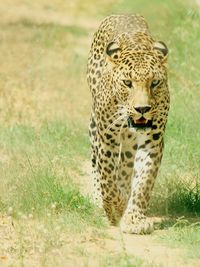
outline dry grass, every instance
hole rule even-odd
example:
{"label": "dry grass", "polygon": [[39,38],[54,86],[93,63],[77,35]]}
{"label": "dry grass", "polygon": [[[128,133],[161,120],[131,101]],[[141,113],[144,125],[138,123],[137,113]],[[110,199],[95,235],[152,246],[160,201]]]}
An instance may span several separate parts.
{"label": "dry grass", "polygon": [[[0,57],[1,63],[1,78],[0,82],[1,106],[1,123],[12,125],[16,123],[27,124],[37,126],[43,122],[55,118],[63,119],[72,117],[76,119],[87,113],[90,99],[85,80],[85,59],[86,55],[82,56],[82,49],[89,48],[84,36],[85,32],[80,29],[75,27],[69,28],[57,25],[44,25],[36,26],[31,23],[20,22],[14,25],[0,26],[1,30],[0,37],[2,41],[0,47],[1,53]],[[76,31],[80,31],[80,37],[78,32],[76,35]],[[76,36],[77,39],[74,38],[74,31]],[[79,48],[81,42],[82,48]],[[73,69],[71,66],[73,61]],[[76,71],[77,80],[75,76]]]}

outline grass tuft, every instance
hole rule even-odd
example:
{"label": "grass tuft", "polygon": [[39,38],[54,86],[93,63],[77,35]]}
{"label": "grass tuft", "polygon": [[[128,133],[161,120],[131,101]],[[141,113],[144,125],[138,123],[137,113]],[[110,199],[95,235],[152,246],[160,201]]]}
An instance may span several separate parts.
{"label": "grass tuft", "polygon": [[33,173],[31,177],[26,181],[20,193],[18,193],[19,198],[18,203],[19,207],[16,207],[16,210],[20,210],[23,212],[29,212],[33,209],[37,212],[41,213],[46,209],[54,209],[57,213],[61,212],[65,210],[70,211],[76,211],[82,214],[86,215],[90,215],[92,211],[93,207],[91,203],[87,198],[83,197],[77,189],[70,184],[66,184],[64,188],[57,180],[57,177],[47,170],[38,170]]}
{"label": "grass tuft", "polygon": [[185,179],[181,179],[177,176],[173,178],[168,176],[168,179],[163,179],[157,183],[154,190],[154,194],[151,203],[150,210],[154,213],[168,216],[171,215],[182,216],[180,215],[195,216],[200,216],[200,185],[198,180],[193,181],[193,179],[189,181]]}

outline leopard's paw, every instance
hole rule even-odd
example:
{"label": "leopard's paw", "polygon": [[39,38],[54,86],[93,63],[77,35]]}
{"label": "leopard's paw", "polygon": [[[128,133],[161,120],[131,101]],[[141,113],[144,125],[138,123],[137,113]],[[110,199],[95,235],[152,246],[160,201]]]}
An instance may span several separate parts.
{"label": "leopard's paw", "polygon": [[144,216],[141,217],[136,219],[133,214],[125,214],[121,220],[120,225],[122,232],[126,233],[135,234],[149,234],[153,232],[154,230],[154,224],[153,220]]}

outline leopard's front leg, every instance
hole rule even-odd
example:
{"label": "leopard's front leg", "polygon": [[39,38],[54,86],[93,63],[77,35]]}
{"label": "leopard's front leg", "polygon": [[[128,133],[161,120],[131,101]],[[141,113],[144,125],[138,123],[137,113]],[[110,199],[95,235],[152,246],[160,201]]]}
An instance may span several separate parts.
{"label": "leopard's front leg", "polygon": [[118,165],[116,164],[116,160],[119,155],[119,148],[112,148],[104,144],[99,145],[100,149],[98,156],[98,160],[97,164],[98,174],[99,183],[101,191],[101,195],[103,207],[109,220],[113,225],[117,225],[121,218],[127,205],[128,197],[125,189],[119,187],[118,180]]}
{"label": "leopard's front leg", "polygon": [[153,225],[153,221],[145,216],[146,211],[149,203],[150,195],[154,185],[155,180],[161,161],[162,156],[163,140],[159,141],[161,142],[157,142],[157,144],[151,147],[139,147],[135,157],[134,170],[134,174],[132,182],[132,190],[130,198],[125,212],[121,221],[121,227],[123,232],[137,234],[146,234],[151,233],[154,229]]}

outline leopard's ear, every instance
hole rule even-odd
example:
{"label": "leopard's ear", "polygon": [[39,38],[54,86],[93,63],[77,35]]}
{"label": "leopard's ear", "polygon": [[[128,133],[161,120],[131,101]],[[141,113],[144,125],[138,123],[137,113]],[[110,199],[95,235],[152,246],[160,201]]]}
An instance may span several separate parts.
{"label": "leopard's ear", "polygon": [[117,62],[119,58],[121,53],[121,49],[117,43],[115,42],[111,42],[107,45],[106,50],[106,54],[111,61],[115,63]]}
{"label": "leopard's ear", "polygon": [[167,47],[165,43],[161,41],[156,42],[154,44],[154,48],[156,51],[159,57],[163,63],[166,63],[167,61],[168,56],[168,52],[169,52]]}

